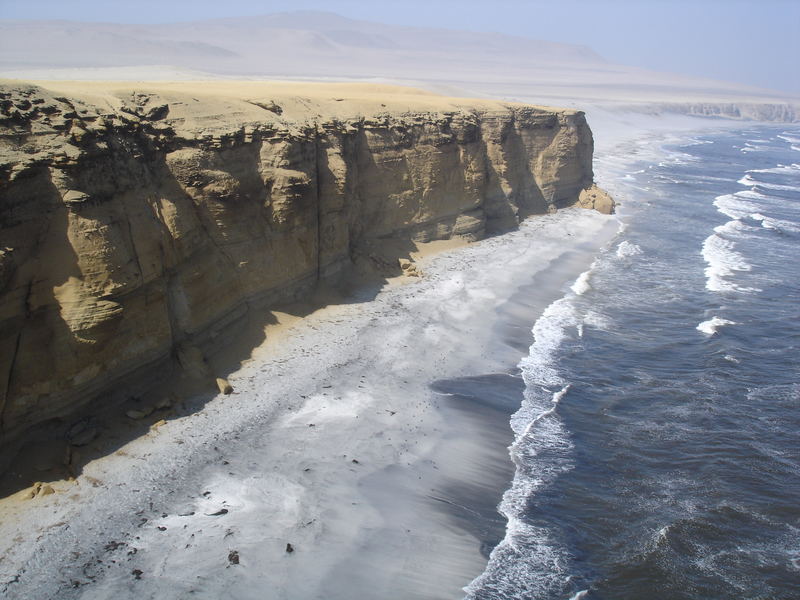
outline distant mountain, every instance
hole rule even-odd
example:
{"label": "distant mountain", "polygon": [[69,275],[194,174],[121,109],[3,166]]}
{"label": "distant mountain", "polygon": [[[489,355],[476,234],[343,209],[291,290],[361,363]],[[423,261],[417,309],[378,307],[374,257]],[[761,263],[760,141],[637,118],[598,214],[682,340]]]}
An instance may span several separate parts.
{"label": "distant mountain", "polygon": [[444,68],[452,76],[474,71],[476,64],[488,69],[495,67],[522,72],[529,66],[548,64],[603,64],[604,60],[587,47],[534,40],[498,34],[486,34],[438,29],[401,27],[348,19],[334,14],[315,12],[294,12],[247,18],[224,19],[161,25],[134,25],[61,21],[0,21],[0,69],[168,65],[229,75],[283,75],[414,78],[432,68]]}
{"label": "distant mountain", "polygon": [[499,34],[389,25],[341,17],[331,13],[305,11],[170,24],[144,25],[58,21],[0,21],[0,76],[27,78],[183,79],[212,76],[247,78],[369,79],[404,83],[452,94],[480,95],[540,102],[574,103],[582,106],[588,102],[676,102],[783,101],[787,94],[730,83],[662,73],[610,63],[587,47]]}

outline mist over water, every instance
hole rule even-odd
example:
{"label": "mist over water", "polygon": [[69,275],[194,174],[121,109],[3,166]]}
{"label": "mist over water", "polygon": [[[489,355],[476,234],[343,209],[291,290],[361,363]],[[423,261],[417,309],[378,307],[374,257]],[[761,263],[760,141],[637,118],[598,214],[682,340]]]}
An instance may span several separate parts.
{"label": "mist over water", "polygon": [[483,599],[797,598],[800,591],[800,422],[800,268],[797,251],[800,238],[800,129],[761,126],[637,146],[626,164],[599,161],[603,177],[620,183],[616,193],[627,200],[622,208],[623,226],[617,239],[536,323],[530,352],[519,364],[526,386],[523,403],[510,422],[516,439],[510,450],[517,474],[500,507],[509,520],[506,538],[494,550],[486,571],[467,588],[468,598]]}

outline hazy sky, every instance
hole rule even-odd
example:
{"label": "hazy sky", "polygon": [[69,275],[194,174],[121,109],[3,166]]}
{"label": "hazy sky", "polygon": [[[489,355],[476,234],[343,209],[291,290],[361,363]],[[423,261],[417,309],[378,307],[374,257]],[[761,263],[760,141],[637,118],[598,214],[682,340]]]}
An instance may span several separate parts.
{"label": "hazy sky", "polygon": [[613,62],[726,80],[800,93],[800,0],[446,0],[294,0],[290,2],[246,0],[138,0],[127,2],[108,0],[0,0],[0,18],[29,19],[63,19],[139,23],[153,23],[260,14],[305,9],[335,12],[344,16],[393,24],[500,32],[554,41],[586,44]]}

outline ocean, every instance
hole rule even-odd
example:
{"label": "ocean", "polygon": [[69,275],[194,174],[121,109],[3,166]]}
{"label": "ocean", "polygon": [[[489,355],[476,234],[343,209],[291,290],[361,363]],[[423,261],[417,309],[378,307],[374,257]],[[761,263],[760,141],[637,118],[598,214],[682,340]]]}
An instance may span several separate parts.
{"label": "ocean", "polygon": [[468,598],[484,600],[529,599],[683,599],[738,598],[774,600],[800,597],[800,251],[800,129],[793,126],[744,126],[740,129],[720,129],[683,138],[653,139],[632,143],[622,152],[596,161],[602,181],[614,181],[613,194],[620,200],[620,232],[594,262],[534,324],[529,354],[519,362],[518,372],[525,384],[521,408],[510,418],[515,440],[509,450],[516,472],[499,508],[508,521],[504,539],[493,549],[486,571],[466,588]]}

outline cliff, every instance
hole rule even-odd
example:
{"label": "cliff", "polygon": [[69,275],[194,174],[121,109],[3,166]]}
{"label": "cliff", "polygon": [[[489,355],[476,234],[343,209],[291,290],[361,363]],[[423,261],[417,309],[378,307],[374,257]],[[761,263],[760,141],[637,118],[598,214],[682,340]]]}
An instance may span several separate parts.
{"label": "cliff", "polygon": [[304,296],[321,280],[336,281],[358,257],[368,257],[388,240],[422,241],[460,236],[471,240],[515,226],[522,218],[576,202],[592,185],[592,136],[581,112],[488,101],[449,99],[415,90],[364,85],[237,83],[233,82],[141,85],[135,89],[103,84],[62,84],[58,91],[8,81],[0,86],[0,430],[6,442],[37,423],[68,418],[86,406],[102,406],[121,399],[120,382],[168,365],[196,366],[224,340],[247,312]]}
{"label": "cliff", "polygon": [[749,102],[745,101],[735,102],[720,101],[677,102],[668,102],[660,101],[632,104],[622,103],[618,108],[622,110],[652,114],[672,113],[702,117],[708,117],[737,120],[784,123],[795,123],[800,121],[800,104],[789,102]]}

